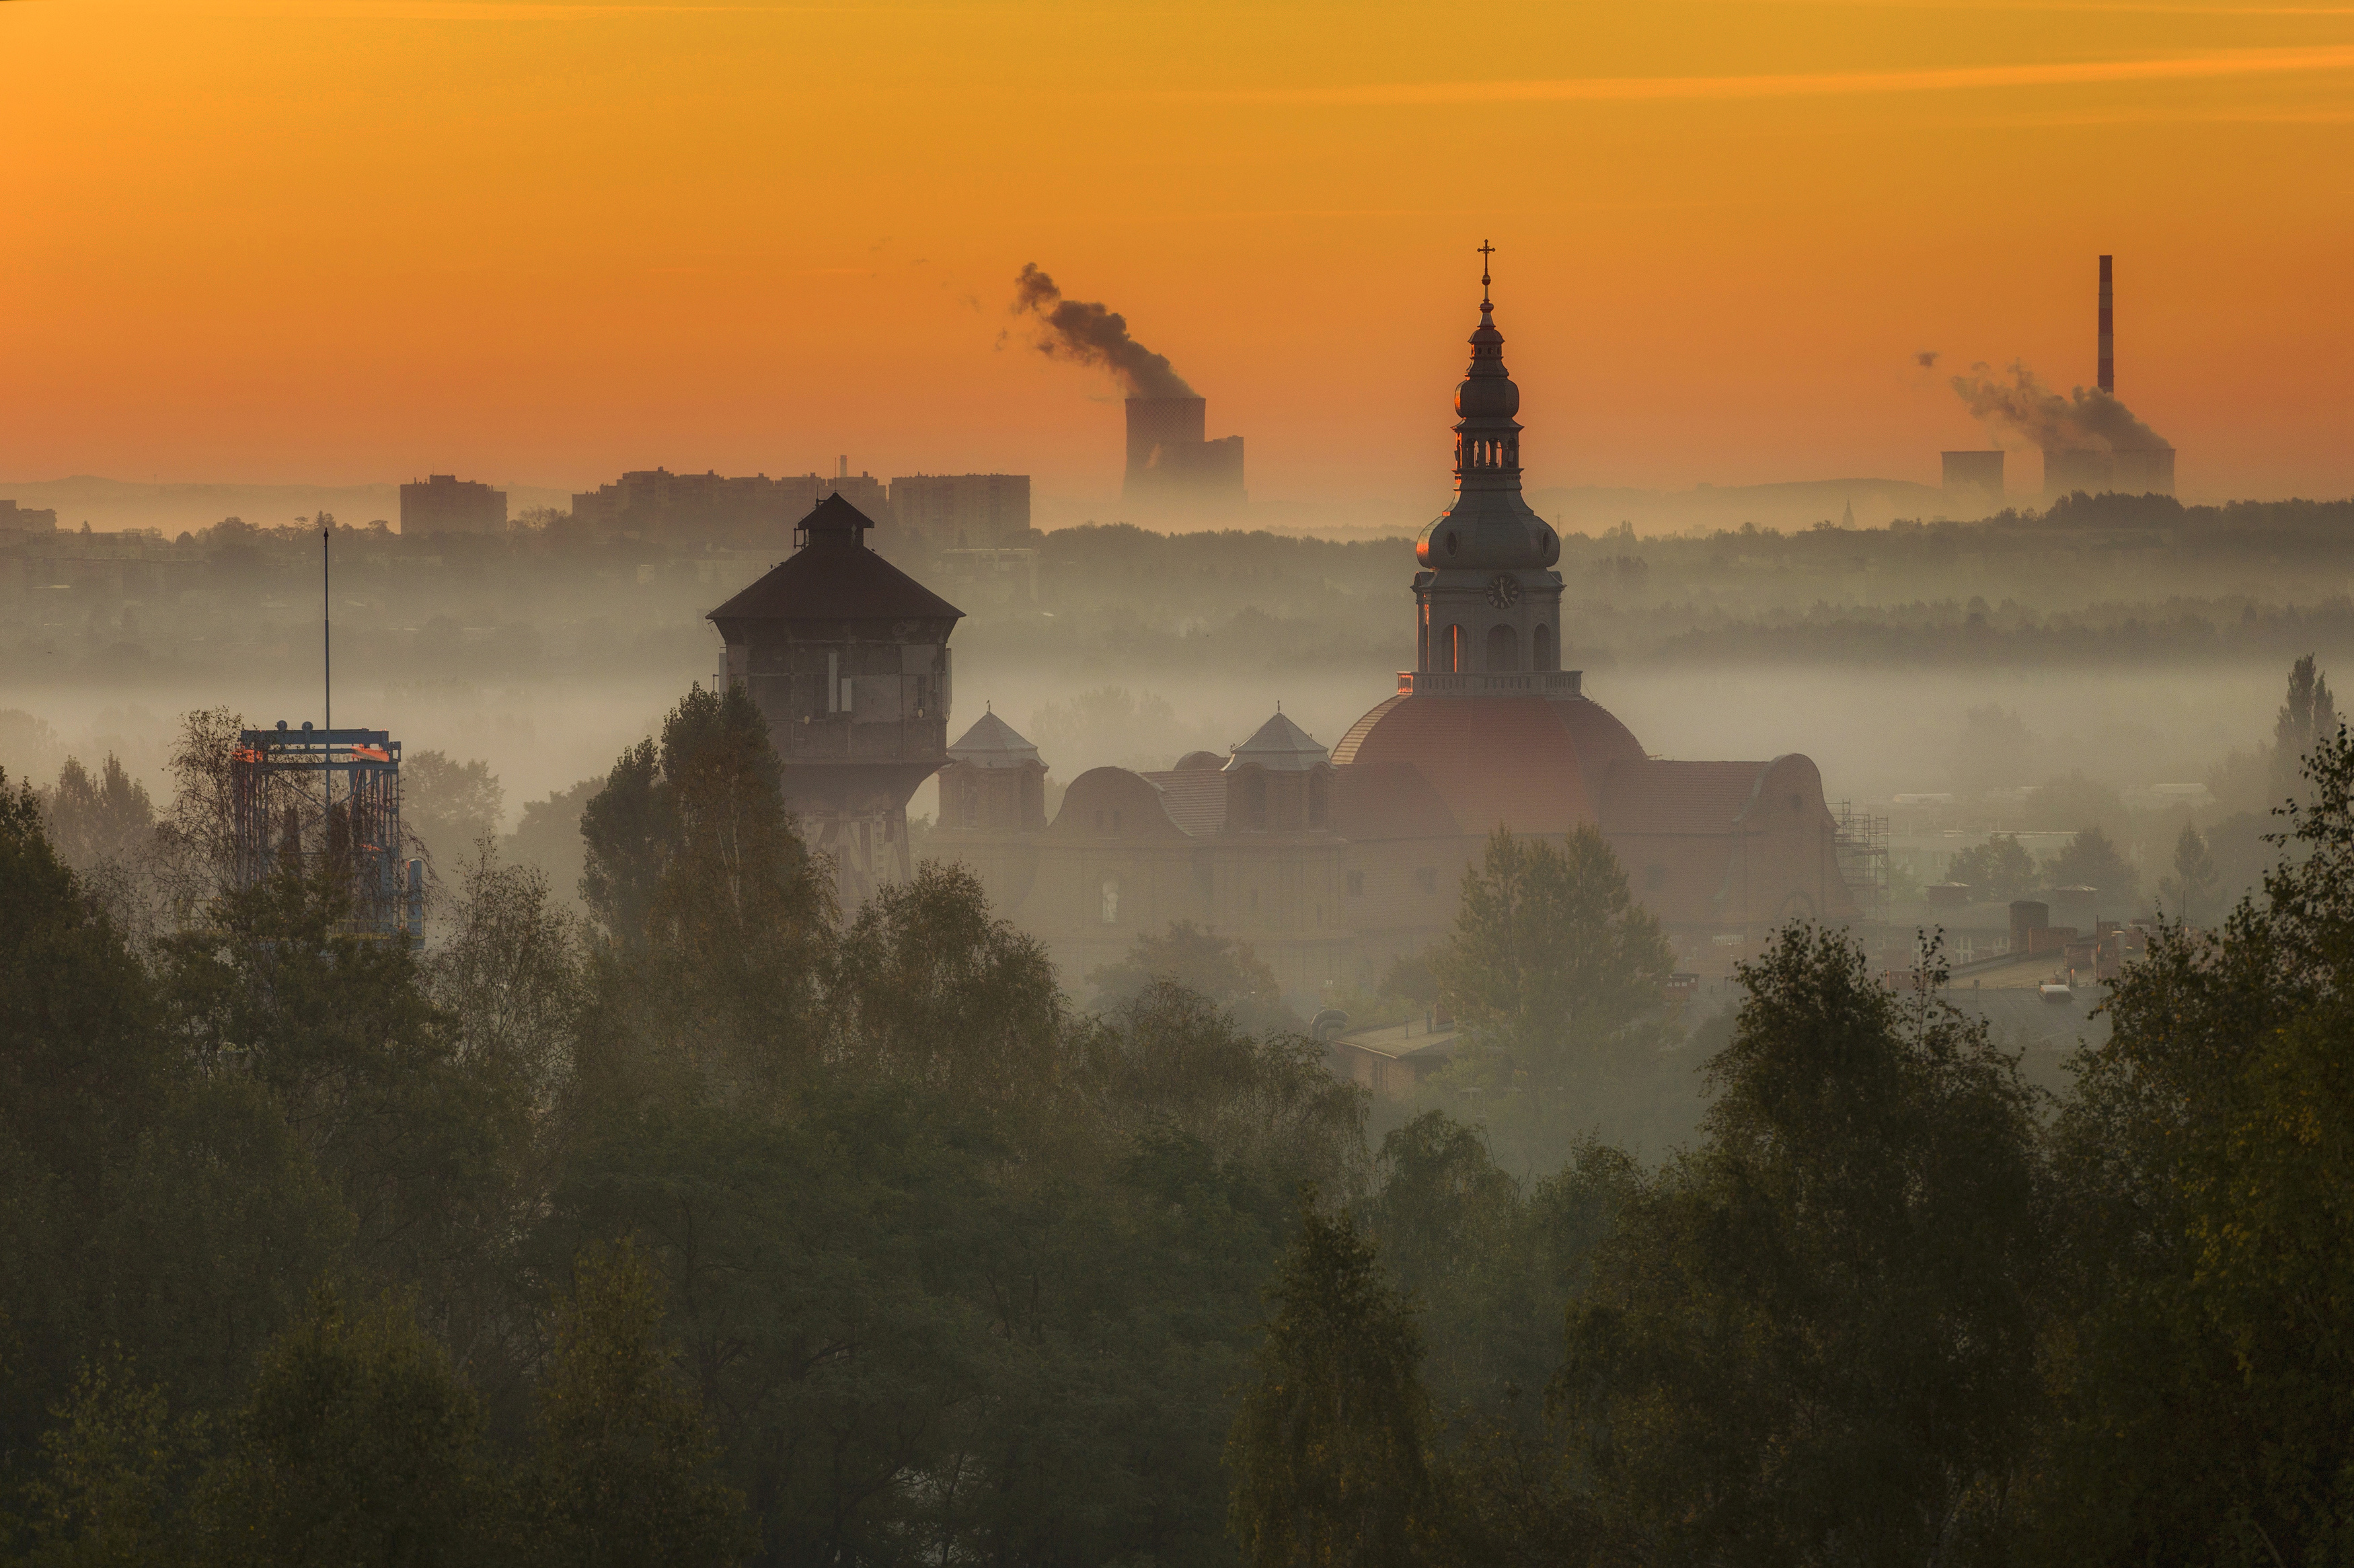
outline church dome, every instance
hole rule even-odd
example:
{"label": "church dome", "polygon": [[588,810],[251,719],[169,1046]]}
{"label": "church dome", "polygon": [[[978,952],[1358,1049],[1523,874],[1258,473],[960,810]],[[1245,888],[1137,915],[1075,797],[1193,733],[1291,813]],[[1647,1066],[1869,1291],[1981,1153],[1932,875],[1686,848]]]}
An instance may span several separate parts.
{"label": "church dome", "polygon": [[1613,765],[1644,760],[1642,747],[1620,721],[1589,699],[1404,697],[1387,699],[1360,718],[1331,753],[1344,787],[1338,799],[1335,829],[1347,838],[1482,834],[1501,824],[1519,833],[1556,835],[1598,819],[1605,782]]}

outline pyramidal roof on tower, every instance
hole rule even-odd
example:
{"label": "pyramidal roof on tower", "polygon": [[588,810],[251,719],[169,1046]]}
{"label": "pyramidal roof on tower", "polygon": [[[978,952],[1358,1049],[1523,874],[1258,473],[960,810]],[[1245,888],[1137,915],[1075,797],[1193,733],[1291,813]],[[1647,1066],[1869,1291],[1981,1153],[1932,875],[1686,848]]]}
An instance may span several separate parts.
{"label": "pyramidal roof on tower", "polygon": [[1036,747],[991,711],[986,711],[948,751],[949,760],[986,769],[1007,769],[1044,764]]}
{"label": "pyramidal roof on tower", "polygon": [[1250,763],[1270,771],[1299,771],[1310,769],[1329,761],[1329,752],[1279,710],[1247,740],[1234,748],[1227,768]]}
{"label": "pyramidal roof on tower", "polygon": [[868,547],[861,535],[875,524],[838,493],[829,493],[796,528],[804,541],[794,554],[707,616],[722,626],[745,620],[960,620],[962,612]]}

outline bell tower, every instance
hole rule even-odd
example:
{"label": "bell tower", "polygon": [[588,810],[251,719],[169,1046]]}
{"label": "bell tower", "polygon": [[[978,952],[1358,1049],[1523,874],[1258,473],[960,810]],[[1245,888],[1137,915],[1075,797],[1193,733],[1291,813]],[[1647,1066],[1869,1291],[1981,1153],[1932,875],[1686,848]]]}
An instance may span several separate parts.
{"label": "bell tower", "polygon": [[1560,671],[1562,578],[1552,568],[1559,556],[1559,538],[1522,498],[1518,390],[1502,360],[1503,336],[1495,325],[1487,260],[1494,248],[1483,243],[1482,300],[1469,369],[1456,394],[1455,501],[1418,538],[1416,669],[1401,675],[1401,691],[1431,695],[1576,695],[1577,673]]}

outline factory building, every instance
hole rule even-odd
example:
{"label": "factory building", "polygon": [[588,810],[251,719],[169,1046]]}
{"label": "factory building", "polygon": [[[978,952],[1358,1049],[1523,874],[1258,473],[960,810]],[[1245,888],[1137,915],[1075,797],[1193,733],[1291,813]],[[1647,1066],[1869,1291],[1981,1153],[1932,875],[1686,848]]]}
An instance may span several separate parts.
{"label": "factory building", "polygon": [[1949,451],[1942,452],[1944,497],[1962,514],[1999,510],[2005,500],[2005,452],[2000,449]]}
{"label": "factory building", "polygon": [[412,482],[399,486],[400,530],[405,536],[440,534],[494,535],[504,534],[508,522],[506,493],[480,482],[458,480],[454,475],[434,474],[423,482]]}
{"label": "factory building", "polygon": [[[2052,499],[2076,492],[2173,495],[2175,488],[2175,451],[2169,445],[2150,437],[2122,447],[2113,440],[2100,447],[2046,449],[2044,452],[2044,493]],[[2115,395],[2113,256],[2099,257],[2096,314],[2096,387],[2103,398],[2113,399]],[[2127,416],[2135,429],[2147,432]]]}
{"label": "factory building", "polygon": [[[1373,985],[1394,958],[1422,951],[1453,927],[1461,878],[1496,827],[1551,839],[1592,823],[1610,840],[1636,895],[1666,923],[1686,967],[1718,969],[1793,916],[1842,922],[1860,913],[1843,868],[1856,849],[1826,802],[1818,768],[1800,754],[1731,763],[1657,759],[1561,665],[1559,538],[1522,497],[1518,388],[1506,372],[1491,303],[1483,297],[1469,371],[1456,393],[1455,502],[1419,537],[1414,577],[1416,665],[1329,749],[1278,709],[1226,754],[1193,751],[1164,771],[1097,768],[1073,779],[1051,821],[1044,816],[1044,778],[1052,761],[998,716],[986,713],[944,754],[940,821],[928,852],[970,865],[1001,912],[1044,941],[1074,981],[1182,919],[1246,940],[1274,968],[1294,1006],[1312,1007],[1331,985]],[[1199,429],[1197,411],[1176,422],[1178,433]]]}
{"label": "factory building", "polygon": [[1213,440],[1206,439],[1206,405],[1204,397],[1129,397],[1125,401],[1127,446],[1122,500],[1134,517],[1182,519],[1234,512],[1246,502],[1243,437],[1230,436]]}

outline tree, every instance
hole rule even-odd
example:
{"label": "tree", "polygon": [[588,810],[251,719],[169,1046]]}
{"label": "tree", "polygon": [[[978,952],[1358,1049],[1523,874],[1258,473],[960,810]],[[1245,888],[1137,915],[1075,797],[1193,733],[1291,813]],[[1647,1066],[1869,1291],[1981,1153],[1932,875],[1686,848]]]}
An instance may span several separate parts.
{"label": "tree", "polygon": [[196,1435],[188,1423],[173,1423],[162,1390],[139,1381],[130,1364],[118,1355],[84,1366],[68,1402],[55,1412],[59,1423],[40,1440],[45,1474],[27,1489],[31,1542],[25,1568],[136,1568],[181,1563],[185,1555],[171,1520],[175,1481]]}
{"label": "tree", "polygon": [[461,763],[437,748],[407,752],[400,765],[403,827],[418,838],[430,861],[453,864],[461,853],[498,831],[504,812],[504,790],[486,761],[478,758]]}
{"label": "tree", "polygon": [[979,881],[962,867],[927,861],[911,882],[885,885],[843,930],[828,989],[837,1013],[836,1049],[864,1070],[987,1102],[1034,1101],[1056,1088],[1065,1064],[1066,1018],[1054,963],[1041,943],[1002,920],[993,919]]}
{"label": "tree", "polygon": [[2084,827],[2053,856],[2045,868],[2048,880],[2054,886],[2091,886],[2098,889],[2103,904],[2130,903],[2137,885],[2138,875],[2108,836],[2096,827]]}
{"label": "tree", "polygon": [[144,787],[129,778],[116,755],[108,753],[100,777],[94,779],[78,758],[69,757],[61,768],[56,788],[47,793],[44,800],[50,835],[61,859],[78,871],[87,873],[110,863],[121,863],[145,851],[154,830],[154,811]]}
{"label": "tree", "polygon": [[719,1449],[699,1407],[673,1386],[673,1356],[659,1341],[663,1308],[656,1277],[644,1260],[626,1243],[585,1251],[576,1266],[574,1292],[555,1316],[551,1349],[537,1383],[537,1440],[526,1490],[530,1555],[552,1568],[630,1568],[657,1563],[705,1568],[735,1562],[749,1543],[742,1497],[707,1478]]}
{"label": "tree", "polygon": [[1302,1022],[1283,999],[1280,984],[1272,969],[1248,944],[1187,921],[1176,921],[1165,935],[1141,934],[1125,959],[1095,969],[1087,977],[1099,1008],[1113,1009],[1143,994],[1154,982],[1164,981],[1186,987],[1232,1014],[1238,1027],[1247,1032],[1299,1031]]}
{"label": "tree", "polygon": [[1984,898],[2006,902],[2026,897],[2041,885],[2040,875],[2032,856],[2019,842],[2015,834],[1992,834],[1986,843],[1960,852],[1946,870],[1946,880],[1966,885]]}
{"label": "tree", "polygon": [[2211,852],[2194,825],[2186,822],[2177,841],[2173,863],[2174,875],[2160,879],[2158,895],[2163,910],[2185,925],[2195,925],[2220,881]]}
{"label": "tree", "polygon": [[1659,1042],[1639,1026],[1661,1017],[1663,988],[1674,967],[1673,950],[1657,918],[1634,900],[1617,858],[1598,829],[1585,823],[1561,843],[1521,839],[1500,828],[1489,838],[1483,863],[1464,876],[1455,931],[1430,954],[1430,966],[1449,1008],[1483,1050],[1499,1055],[1544,1100],[1591,1098],[1632,1050],[1655,1050]]}
{"label": "tree", "polygon": [[2296,660],[2290,673],[2285,699],[2277,713],[2270,759],[2274,802],[2296,794],[2308,755],[2334,736],[2338,724],[2333,697],[2313,655],[2308,654]]}
{"label": "tree", "polygon": [[481,1416],[474,1396],[409,1312],[389,1298],[355,1316],[348,1315],[334,1293],[321,1289],[307,1318],[272,1345],[223,1453],[207,1469],[195,1503],[198,1561],[226,1568],[270,1568],[292,1563],[332,1563],[363,1568],[456,1567],[506,1560],[507,1504],[480,1450]]}
{"label": "tree", "polygon": [[2033,777],[2036,758],[2041,750],[2037,738],[2017,713],[1993,704],[1967,710],[1963,731],[1954,747],[1949,763],[1957,784],[1972,794],[2015,785]]}
{"label": "tree", "polygon": [[1921,991],[1902,1003],[1843,936],[1793,927],[1739,977],[1746,993],[1732,1044],[1709,1065],[1718,1098],[1705,1120],[1706,1142],[1654,1177],[1596,1255],[1593,1287],[1570,1306],[1566,1359],[1552,1392],[1599,1510],[1649,1563],[1846,1563],[1948,1561],[2000,1534],[2035,1406],[2041,1195],[2032,1094],[1977,1023]]}
{"label": "tree", "polygon": [[1093,1020],[1078,1044],[1082,1090],[1105,1126],[1126,1137],[1169,1129],[1199,1142],[1224,1163],[1281,1172],[1287,1187],[1305,1180],[1353,1194],[1364,1180],[1363,1135],[1366,1107],[1365,1091],[1331,1075],[1322,1047],[1299,1035],[1252,1035],[1198,992],[1161,980],[1108,1015]]}
{"label": "tree", "polygon": [[763,717],[739,682],[720,694],[695,688],[666,715],[659,746],[644,742],[623,755],[582,818],[588,865],[582,893],[608,938],[596,975],[595,1030],[583,1047],[600,1069],[683,1074],[723,1093],[774,1094],[819,1054],[822,1032],[821,991],[836,916],[830,883],[798,835],[781,796],[779,766]]}
{"label": "tree", "polygon": [[2354,1188],[2354,1159],[2334,1131],[2354,1118],[2346,1041],[2354,1034],[2354,741],[2341,730],[2317,740],[2280,841],[2295,853],[2264,877],[2264,892],[2205,934],[2168,927],[2115,984],[2109,1039],[2086,1053],[2057,1140],[2067,1202],[2070,1316],[2052,1353],[2058,1415],[2035,1498],[2052,1561],[2317,1563],[2342,1561],[2354,1514],[2354,1223],[2343,1197]]}
{"label": "tree", "polygon": [[1311,1189],[1303,1204],[1300,1225],[1267,1298],[1275,1311],[1229,1442],[1228,1461],[1234,1476],[1231,1530],[1252,1568],[1376,1568],[1428,1562],[1442,1527],[1432,1465],[1433,1416],[1418,1374],[1423,1348],[1411,1307],[1383,1277],[1374,1244],[1362,1235],[1345,1213],[1319,1212]]}

